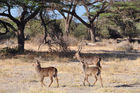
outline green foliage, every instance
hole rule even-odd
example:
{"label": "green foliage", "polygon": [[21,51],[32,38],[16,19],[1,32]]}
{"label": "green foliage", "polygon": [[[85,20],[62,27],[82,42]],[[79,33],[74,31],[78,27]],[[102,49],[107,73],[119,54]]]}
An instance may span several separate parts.
{"label": "green foliage", "polygon": [[[78,24],[74,21],[72,21],[70,25],[70,29],[69,27],[70,31],[70,33],[74,31],[76,29],[77,25]],[[65,23],[64,19],[59,20],[60,22],[60,28],[61,28],[63,33],[65,33]]]}
{"label": "green foliage", "polygon": [[61,20],[56,20],[54,19],[49,25],[48,23],[47,29],[48,27],[48,31],[52,37],[52,38],[56,38],[53,36],[59,36],[60,34],[60,37],[62,33],[63,35],[62,30],[60,26],[61,22]]}
{"label": "green foliage", "polygon": [[[104,38],[110,38],[110,33],[109,35],[108,27],[110,27],[114,29],[119,32],[122,36],[127,37],[135,37],[139,35],[140,33],[140,24],[135,22],[136,19],[140,17],[139,14],[140,16],[140,1],[138,0],[138,2],[115,2],[111,8],[109,10],[113,12],[110,12],[100,14],[98,25],[96,27],[96,34]],[[32,19],[32,20],[28,22],[25,28],[25,34],[27,34],[33,37],[39,34],[44,34],[44,29],[39,19]],[[83,38],[87,39],[89,38],[89,34],[86,27],[82,24],[72,21],[72,23],[70,27],[70,34],[74,36],[79,38]],[[64,21],[60,19],[59,20],[55,19],[57,20],[53,20],[55,22],[50,22],[49,26],[48,23],[47,26],[48,32],[52,34],[53,32],[54,34],[61,33],[62,35],[62,31],[64,34]],[[33,1],[35,0],[10,0],[11,4],[11,6],[17,4],[13,2],[16,1],[20,3],[20,4],[24,4],[29,5],[29,6],[32,11],[34,5],[35,7],[37,4],[38,3]],[[98,3],[89,7],[92,8],[92,11],[90,11],[90,14],[94,16],[98,10],[102,5],[102,3]],[[10,29],[11,31],[6,35],[1,38],[8,38],[15,37],[15,32],[14,32]],[[11,24],[14,25],[15,28],[17,28],[15,24],[12,21],[4,19],[5,20]],[[49,18],[45,20],[47,22],[52,20],[52,19]],[[3,28],[0,28],[1,32],[5,32]],[[52,1],[48,1],[46,2],[50,2]],[[3,5],[1,4],[0,4],[1,6]]]}
{"label": "green foliage", "polygon": [[122,9],[128,9],[132,8],[132,9],[140,11],[138,10],[140,10],[140,6],[138,5],[140,5],[140,1],[136,1],[138,2],[116,2],[113,4],[113,8],[121,7],[119,8]]}
{"label": "green foliage", "polygon": [[107,16],[103,16],[99,18],[97,23],[95,24],[97,24],[96,27],[96,32],[97,36],[101,37],[102,38],[108,38],[112,37],[109,32],[108,28],[114,29],[115,30],[119,32],[121,30],[116,26],[117,25],[106,17]]}
{"label": "green foliage", "polygon": [[109,38],[110,36],[108,30],[106,28],[102,28],[102,30],[100,29],[101,30],[97,32],[99,33],[97,33],[100,37],[105,38]]}
{"label": "green foliage", "polygon": [[16,36],[14,32],[11,31],[6,34],[2,36],[0,36],[0,40],[6,39],[13,38]]}
{"label": "green foliage", "polygon": [[105,17],[107,17],[115,15],[116,14],[110,13],[102,13],[101,15],[100,13],[100,18]]}
{"label": "green foliage", "polygon": [[112,11],[110,12],[102,13],[100,16],[97,28],[98,28],[99,32],[97,33],[99,34],[103,37],[110,37],[109,32],[108,34],[108,29],[107,29],[108,27],[112,28],[120,33],[121,36],[126,37],[132,38],[135,37],[139,36],[140,32],[139,26],[138,25],[136,21],[134,20],[137,20],[139,18],[140,14],[140,1],[136,2],[116,2],[110,7],[109,11]]}
{"label": "green foliage", "polygon": [[[7,34],[3,35],[0,36],[0,40],[5,39],[14,38],[16,36],[15,31],[14,31],[10,28],[9,27],[9,32]],[[0,18],[0,20],[3,20],[9,23],[15,27],[17,26],[10,20],[5,18]],[[0,32],[3,33],[5,32],[5,29],[1,23],[0,25]]]}
{"label": "green foliage", "polygon": [[32,19],[32,20],[28,22],[25,28],[25,34],[26,34],[32,37],[36,36],[38,34],[43,34],[44,29],[41,25],[41,21],[39,20]]}
{"label": "green foliage", "polygon": [[136,27],[138,31],[139,30],[140,32],[140,23],[136,23]]}
{"label": "green foliage", "polygon": [[82,38],[83,38],[87,39],[88,37],[88,33],[87,29],[83,24],[79,24],[72,33],[75,37]]}
{"label": "green foliage", "polygon": [[[121,28],[122,32],[123,35],[130,38],[138,36],[138,34],[139,34],[135,24],[134,18],[135,19],[137,16],[136,17],[137,11],[136,9],[138,8],[136,8],[137,6],[132,4],[135,4],[130,2],[126,2],[124,3],[120,3],[120,7],[116,6],[117,7],[120,9],[116,11],[116,14],[118,14],[113,17],[113,21]],[[114,5],[115,7],[115,4]]]}

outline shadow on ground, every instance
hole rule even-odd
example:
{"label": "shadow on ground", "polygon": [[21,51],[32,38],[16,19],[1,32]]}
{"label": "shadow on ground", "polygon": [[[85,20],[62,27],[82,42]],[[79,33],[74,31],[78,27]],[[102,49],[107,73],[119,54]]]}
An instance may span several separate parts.
{"label": "shadow on ground", "polygon": [[140,86],[140,83],[135,83],[133,84],[125,84],[114,86],[117,87],[131,87]]}
{"label": "shadow on ground", "polygon": [[[17,53],[16,54],[14,53],[4,53],[0,52],[0,57],[1,59],[16,58],[20,58],[33,59],[37,57],[41,57],[43,61],[44,60],[53,60],[57,57],[58,58],[68,58],[68,60],[73,62],[77,62],[77,60],[73,59],[73,57],[75,53],[75,51],[63,52],[51,52],[45,51],[41,52],[29,50],[25,50],[25,52],[21,54]],[[90,56],[98,56],[102,57],[102,59],[106,61],[111,60],[113,60],[117,58],[122,59],[135,60],[140,57],[140,52],[134,51],[128,51],[130,52],[124,51],[111,51],[101,50],[97,50],[95,51],[90,51],[90,54],[87,50],[88,53],[81,53],[81,56],[85,56],[83,57]]]}
{"label": "shadow on ground", "polygon": [[91,51],[94,53],[87,53],[84,55],[89,55],[93,56],[97,55],[101,57],[105,60],[117,58],[123,59],[124,58],[130,60],[136,60],[139,56],[140,58],[140,52],[134,51],[113,51],[101,50],[97,50],[95,51]]}

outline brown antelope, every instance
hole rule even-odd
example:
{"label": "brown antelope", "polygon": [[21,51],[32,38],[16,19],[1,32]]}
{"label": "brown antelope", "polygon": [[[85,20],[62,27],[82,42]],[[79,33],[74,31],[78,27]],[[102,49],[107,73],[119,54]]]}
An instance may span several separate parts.
{"label": "brown antelope", "polygon": [[35,65],[35,69],[39,75],[40,77],[40,81],[42,86],[45,86],[44,82],[43,84],[44,77],[49,77],[51,81],[49,85],[49,88],[53,82],[53,79],[54,77],[57,83],[57,87],[59,87],[59,85],[57,75],[58,72],[56,68],[54,67],[50,67],[42,68],[39,61],[37,60],[36,64]]}
{"label": "brown antelope", "polygon": [[84,62],[88,64],[86,65],[95,65],[99,67],[100,68],[102,68],[100,64],[101,58],[98,56],[94,56],[82,57],[80,52],[82,48],[83,47],[79,46],[78,50],[73,57],[74,58],[81,62]]}
{"label": "brown antelope", "polygon": [[85,76],[84,79],[83,84],[85,87],[85,82],[86,80],[88,84],[90,87],[90,84],[88,80],[89,75],[90,76],[94,76],[95,78],[95,82],[93,84],[94,86],[98,79],[98,75],[100,78],[101,85],[103,88],[103,85],[101,75],[101,71],[100,67],[96,66],[92,67],[88,67],[88,64],[87,63],[82,61],[81,63],[82,63]]}

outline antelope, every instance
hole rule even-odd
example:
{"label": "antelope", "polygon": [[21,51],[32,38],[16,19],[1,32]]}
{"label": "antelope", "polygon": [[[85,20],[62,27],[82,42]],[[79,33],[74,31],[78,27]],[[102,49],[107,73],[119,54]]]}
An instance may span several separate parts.
{"label": "antelope", "polygon": [[96,66],[90,67],[89,68],[87,63],[82,61],[81,63],[82,63],[85,76],[84,79],[83,84],[85,87],[85,82],[86,80],[88,84],[90,87],[90,84],[88,80],[89,75],[90,76],[94,76],[95,78],[95,82],[93,84],[94,86],[98,79],[98,75],[100,77],[101,87],[103,87],[103,85],[101,75],[101,71],[100,67]]}
{"label": "antelope", "polygon": [[78,61],[87,63],[87,65],[95,65],[99,67],[101,69],[102,68],[100,64],[101,58],[102,57],[96,56],[86,57],[82,57],[80,52],[82,48],[83,47],[79,46],[78,50],[73,57],[73,58],[78,60]]}
{"label": "antelope", "polygon": [[53,79],[54,77],[57,83],[57,87],[59,87],[58,79],[57,76],[58,70],[54,67],[50,67],[42,68],[39,61],[37,60],[35,65],[35,69],[38,74],[39,74],[40,78],[41,86],[45,86],[45,83],[44,85],[43,81],[45,77],[49,77],[51,81],[48,87],[50,87],[53,82]]}

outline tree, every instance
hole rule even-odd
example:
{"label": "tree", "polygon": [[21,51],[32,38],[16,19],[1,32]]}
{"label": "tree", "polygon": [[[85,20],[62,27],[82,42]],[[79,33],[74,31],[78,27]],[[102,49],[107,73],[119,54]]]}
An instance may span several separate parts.
{"label": "tree", "polygon": [[77,1],[75,0],[69,0],[71,1],[67,0],[69,1],[66,0],[65,5],[65,7],[64,8],[68,11],[70,11],[66,14],[63,12],[58,9],[60,8],[57,8],[59,12],[63,17],[65,22],[65,32],[67,36],[69,35],[70,31],[70,25],[72,21],[73,15],[70,15],[70,12],[74,12],[76,8],[77,4]]}
{"label": "tree", "polygon": [[[18,42],[18,51],[20,52],[24,52],[24,45],[25,39],[24,32],[25,26],[27,23],[29,21],[37,15],[40,10],[40,4],[38,3],[36,3],[31,0],[2,0],[0,1],[1,5],[0,17],[5,17],[11,19],[9,20],[13,20],[11,21],[16,24],[16,27],[12,26],[11,24],[3,20],[0,20],[0,23],[4,25],[3,26],[5,29],[5,33],[0,33],[0,35],[7,34],[9,32],[9,28],[10,28],[16,33]],[[18,18],[11,14],[11,9],[15,8],[16,7],[21,8],[21,14],[19,16],[19,18]]]}
{"label": "tree", "polygon": [[139,7],[140,2],[138,0],[137,2],[135,1],[131,2],[133,1],[129,2],[114,2],[111,8],[110,7],[110,12],[112,16],[109,16],[108,19],[112,20],[116,25],[120,27],[122,34],[124,37],[129,37],[127,38],[131,41],[132,38],[138,36],[140,32],[138,31],[136,27],[136,23],[139,21],[140,11],[140,5]]}
{"label": "tree", "polygon": [[[42,8],[39,15],[41,20],[41,23],[44,28],[44,37],[43,41],[44,41],[41,45],[40,43],[38,50],[42,44],[48,44],[50,50],[52,51],[51,46],[52,48],[52,44],[58,45],[60,49],[60,51],[66,51],[64,52],[68,51],[68,48],[66,42],[64,41],[62,29],[60,27],[60,22],[58,22],[58,20],[50,18],[51,17],[55,15],[54,11],[55,7],[52,8],[48,10],[47,10],[44,8]],[[51,15],[49,15],[50,10],[51,11],[54,13]],[[55,5],[55,4],[57,5],[56,3],[52,3]]]}
{"label": "tree", "polygon": [[[41,9],[50,9],[54,7],[54,3],[58,3],[61,1],[59,0],[1,0],[0,3],[0,7],[1,9],[0,13],[0,17],[4,17],[8,18],[13,21],[16,25],[16,27],[12,26],[11,28],[11,24],[7,22],[6,22],[3,20],[0,21],[3,26],[4,28],[5,26],[5,33],[1,33],[1,35],[6,34],[9,32],[9,28],[10,28],[16,33],[18,42],[18,51],[20,52],[24,52],[24,43],[25,41],[24,30],[27,23],[28,22],[32,19],[36,17],[35,16],[39,13]],[[11,14],[11,10],[15,8],[16,7],[21,9],[21,10],[19,14],[19,17],[16,17]]]}
{"label": "tree", "polygon": [[[94,23],[99,16],[100,14],[105,12],[109,5],[109,3],[105,0],[77,0],[78,4],[78,5],[83,6],[84,6],[84,7],[86,11],[87,20],[89,20],[87,22],[79,16],[78,15],[76,12],[76,10],[72,11],[72,12],[65,9],[60,10],[63,12],[69,13],[75,17],[80,21],[89,29],[90,33],[90,35],[92,42],[95,42],[96,40],[95,35],[96,37],[95,32],[95,24]],[[93,12],[94,10],[94,14]]]}

